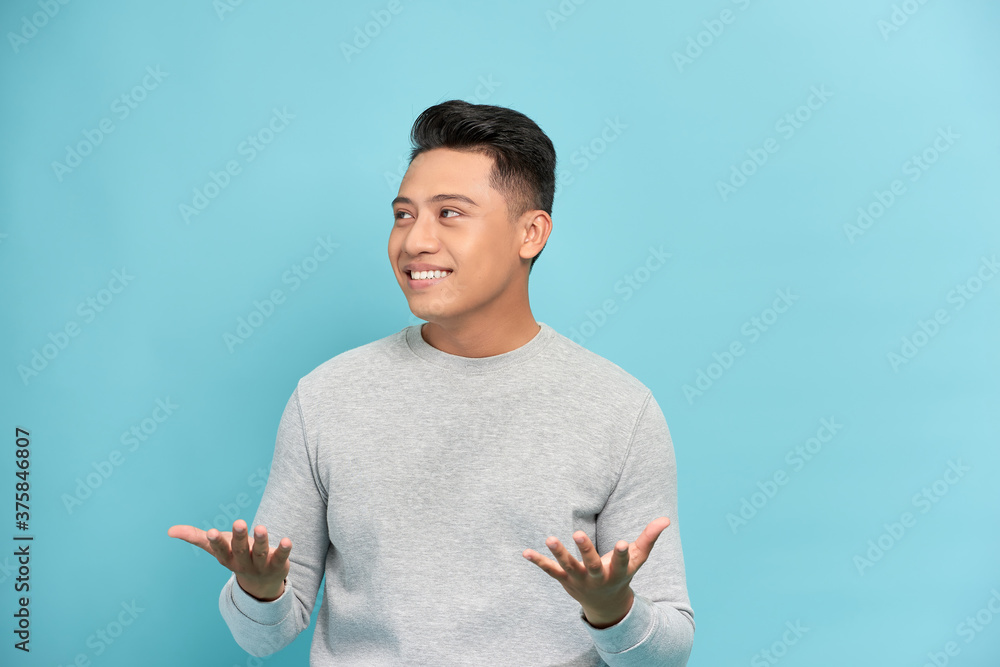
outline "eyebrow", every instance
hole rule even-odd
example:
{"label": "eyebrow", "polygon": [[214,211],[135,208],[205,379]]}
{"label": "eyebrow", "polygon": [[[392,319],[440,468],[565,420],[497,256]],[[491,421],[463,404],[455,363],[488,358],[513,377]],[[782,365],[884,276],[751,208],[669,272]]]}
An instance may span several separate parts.
{"label": "eyebrow", "polygon": [[[460,194],[437,194],[427,200],[428,203],[430,203],[447,200],[457,200],[478,208],[478,204],[468,197]],[[399,196],[392,200],[392,207],[400,203],[412,205],[414,203],[410,198]]]}

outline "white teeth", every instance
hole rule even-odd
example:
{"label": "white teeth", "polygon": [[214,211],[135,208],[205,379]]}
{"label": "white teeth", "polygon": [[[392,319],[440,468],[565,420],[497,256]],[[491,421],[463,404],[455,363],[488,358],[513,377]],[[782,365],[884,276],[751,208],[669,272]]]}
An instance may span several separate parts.
{"label": "white teeth", "polygon": [[412,271],[411,274],[412,279],[419,280],[435,278],[439,278],[448,275],[452,271],[443,271],[438,270],[434,271]]}

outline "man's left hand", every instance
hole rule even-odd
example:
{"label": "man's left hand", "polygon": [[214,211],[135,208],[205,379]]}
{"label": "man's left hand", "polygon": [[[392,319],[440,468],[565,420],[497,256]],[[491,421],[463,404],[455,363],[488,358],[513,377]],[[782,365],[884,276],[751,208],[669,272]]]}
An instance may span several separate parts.
{"label": "man's left hand", "polygon": [[571,597],[577,600],[583,608],[587,620],[596,627],[611,627],[627,615],[633,602],[633,593],[629,585],[634,575],[647,559],[658,537],[670,523],[669,517],[660,517],[650,522],[634,542],[628,543],[623,540],[617,542],[614,549],[601,557],[587,535],[580,529],[573,534],[584,563],[579,562],[556,537],[551,537],[545,542],[558,563],[530,549],[525,550],[522,555],[559,582]]}

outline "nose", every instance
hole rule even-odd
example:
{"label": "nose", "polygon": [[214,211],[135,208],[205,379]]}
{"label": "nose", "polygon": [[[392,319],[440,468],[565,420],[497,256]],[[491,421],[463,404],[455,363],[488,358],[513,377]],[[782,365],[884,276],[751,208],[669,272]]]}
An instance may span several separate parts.
{"label": "nose", "polygon": [[436,237],[435,222],[431,214],[418,215],[407,232],[403,242],[403,251],[412,258],[422,254],[434,254],[439,248],[439,243]]}

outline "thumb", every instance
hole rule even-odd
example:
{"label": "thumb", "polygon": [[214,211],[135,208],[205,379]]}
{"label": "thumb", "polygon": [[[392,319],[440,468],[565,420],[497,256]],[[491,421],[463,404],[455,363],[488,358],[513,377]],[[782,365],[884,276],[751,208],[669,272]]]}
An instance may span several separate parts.
{"label": "thumb", "polygon": [[667,517],[659,517],[648,524],[636,540],[635,544],[643,553],[648,555],[660,535],[670,524],[670,519]]}
{"label": "thumb", "polygon": [[185,541],[202,548],[212,554],[210,546],[208,541],[206,532],[193,526],[187,525],[174,525],[169,528],[167,533],[169,537],[177,538]]}

